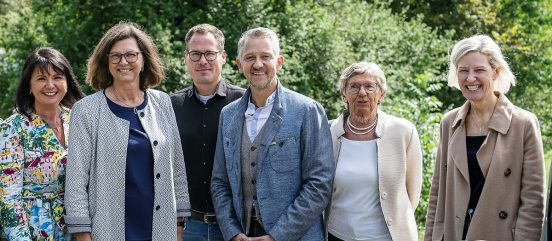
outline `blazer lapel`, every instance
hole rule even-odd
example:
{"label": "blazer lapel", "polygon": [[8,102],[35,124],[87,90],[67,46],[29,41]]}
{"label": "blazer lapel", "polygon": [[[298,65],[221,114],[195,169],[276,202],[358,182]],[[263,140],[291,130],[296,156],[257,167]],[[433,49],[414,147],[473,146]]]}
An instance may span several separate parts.
{"label": "blazer lapel", "polygon": [[283,108],[281,104],[282,93],[281,89],[283,88],[279,83],[278,86],[276,96],[273,104],[273,108],[269,117],[265,124],[264,128],[264,132],[261,143],[261,147],[258,153],[257,160],[258,158],[257,176],[263,171],[262,167],[267,156],[268,152],[268,147],[273,144],[272,142],[276,136],[280,127],[282,123],[283,117]]}
{"label": "blazer lapel", "polygon": [[449,141],[449,154],[453,161],[455,166],[459,170],[463,177],[465,181],[469,184],[469,172],[467,160],[466,135],[466,130],[464,121],[470,105],[468,101],[461,108],[458,112],[456,118],[451,126],[452,130],[452,134]]}
{"label": "blazer lapel", "polygon": [[227,162],[234,162],[231,164],[235,167],[233,175],[235,175],[237,182],[238,188],[241,196],[241,186],[242,182],[241,177],[241,165],[240,160],[241,156],[240,150],[242,141],[241,137],[242,137],[243,128],[245,123],[245,118],[244,114],[248,104],[250,95],[250,89],[247,89],[243,96],[239,101],[237,111],[231,115],[231,118],[225,126],[225,128],[228,128],[227,137],[232,140],[233,144],[231,151],[231,160],[227,160]]}
{"label": "blazer lapel", "polygon": [[489,133],[485,141],[477,153],[477,157],[479,164],[484,176],[486,177],[492,161],[492,156],[495,149],[498,136],[498,133],[505,134],[508,132],[511,121],[512,115],[512,108],[511,104],[507,98],[502,94],[498,92],[494,92],[499,98],[494,109],[491,117],[488,122]]}

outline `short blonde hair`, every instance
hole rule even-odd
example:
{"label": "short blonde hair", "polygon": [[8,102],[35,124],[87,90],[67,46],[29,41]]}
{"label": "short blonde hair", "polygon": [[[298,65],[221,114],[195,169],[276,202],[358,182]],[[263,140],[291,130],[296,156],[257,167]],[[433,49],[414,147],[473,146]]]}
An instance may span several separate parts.
{"label": "short blonde hair", "polygon": [[352,64],[344,69],[339,79],[339,87],[341,95],[345,94],[347,88],[348,82],[352,77],[359,75],[364,75],[375,78],[377,82],[379,87],[385,95],[387,90],[386,79],[385,75],[383,71],[380,66],[372,62],[358,62]]}
{"label": "short blonde hair", "polygon": [[504,93],[508,92],[511,86],[515,86],[515,77],[511,70],[502,53],[500,48],[493,39],[485,35],[474,35],[474,36],[467,38],[461,40],[455,44],[450,54],[450,58],[448,76],[448,85],[455,88],[460,89],[457,73],[457,65],[460,59],[470,52],[478,52],[487,56],[490,66],[494,69],[500,68],[501,70],[494,84],[494,90]]}

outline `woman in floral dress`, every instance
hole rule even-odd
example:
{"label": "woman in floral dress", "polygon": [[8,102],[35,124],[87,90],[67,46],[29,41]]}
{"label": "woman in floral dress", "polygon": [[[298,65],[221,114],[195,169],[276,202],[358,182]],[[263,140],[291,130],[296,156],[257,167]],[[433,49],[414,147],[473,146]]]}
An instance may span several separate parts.
{"label": "woman in floral dress", "polygon": [[63,204],[64,194],[65,172],[68,129],[69,123],[69,110],[75,102],[84,96],[68,61],[60,52],[51,48],[38,48],[30,54],[25,63],[17,90],[15,104],[16,113],[0,123],[0,224],[3,228],[3,235],[9,240],[69,240],[70,236],[66,232],[66,228],[63,220],[64,208]]}

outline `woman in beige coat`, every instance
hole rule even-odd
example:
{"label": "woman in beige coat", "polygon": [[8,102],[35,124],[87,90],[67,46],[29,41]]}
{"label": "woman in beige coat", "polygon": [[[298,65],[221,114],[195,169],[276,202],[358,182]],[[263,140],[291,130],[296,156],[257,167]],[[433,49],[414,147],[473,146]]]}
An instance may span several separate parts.
{"label": "woman in beige coat", "polygon": [[455,45],[451,53],[448,80],[450,85],[459,89],[467,100],[464,105],[445,114],[441,122],[440,133],[440,141],[430,195],[425,234],[425,240],[534,240],[539,239],[544,213],[544,197],[545,191],[543,149],[538,120],[532,113],[515,106],[504,95],[514,83],[514,77],[495,42],[489,36],[477,35],[462,40]]}
{"label": "woman in beige coat", "polygon": [[379,105],[383,99],[387,90],[385,76],[379,66],[373,63],[361,62],[353,64],[344,70],[340,78],[340,92],[347,105],[346,111],[331,123],[331,130],[336,168],[332,200],[326,211],[326,218],[329,241],[352,240],[389,240],[408,241],[417,240],[417,230],[414,212],[418,204],[422,183],[422,156],[419,138],[415,126],[406,120],[389,115],[379,110]]}

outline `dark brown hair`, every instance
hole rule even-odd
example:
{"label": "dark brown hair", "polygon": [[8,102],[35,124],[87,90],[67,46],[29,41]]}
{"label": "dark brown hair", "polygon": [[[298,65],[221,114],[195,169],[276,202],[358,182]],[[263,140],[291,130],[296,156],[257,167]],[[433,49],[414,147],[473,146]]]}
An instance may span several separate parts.
{"label": "dark brown hair", "polygon": [[30,92],[30,84],[33,71],[38,67],[43,72],[48,72],[51,67],[57,74],[62,74],[65,76],[67,83],[67,92],[60,103],[63,107],[72,108],[73,104],[85,96],[81,90],[74,72],[65,56],[55,49],[48,47],[41,47],[31,52],[23,67],[19,84],[16,93],[15,107],[18,112],[24,114],[35,111],[34,106],[35,98]]}
{"label": "dark brown hair", "polygon": [[96,46],[88,61],[86,81],[94,90],[101,90],[113,85],[113,78],[109,71],[108,54],[114,44],[119,41],[131,38],[135,38],[144,60],[143,72],[140,75],[140,81],[139,85],[141,90],[145,90],[146,88],[155,87],[159,85],[165,76],[165,72],[163,64],[159,56],[157,48],[151,37],[142,30],[140,26],[135,23],[123,21],[110,28],[104,35]]}
{"label": "dark brown hair", "polygon": [[209,24],[200,24],[191,28],[187,33],[185,37],[186,46],[186,50],[188,50],[187,46],[189,43],[194,34],[206,34],[211,33],[214,37],[217,42],[219,49],[219,50],[223,51],[224,49],[225,39],[223,34],[221,30],[220,30],[214,26]]}

